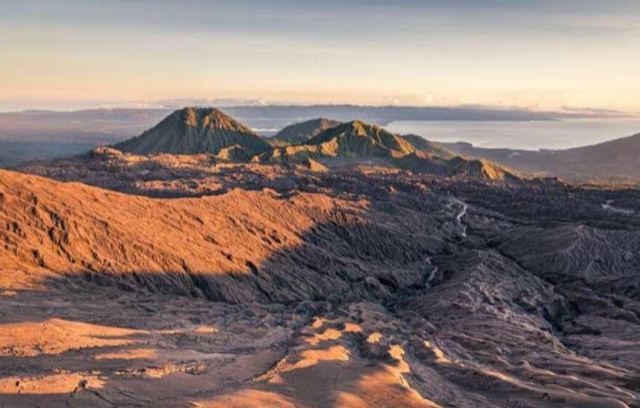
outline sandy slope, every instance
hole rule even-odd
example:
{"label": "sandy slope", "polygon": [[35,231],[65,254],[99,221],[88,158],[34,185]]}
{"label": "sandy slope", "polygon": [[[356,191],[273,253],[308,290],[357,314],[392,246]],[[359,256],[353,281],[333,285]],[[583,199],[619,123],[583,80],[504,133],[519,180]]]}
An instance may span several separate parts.
{"label": "sandy slope", "polygon": [[[302,235],[314,225],[330,218],[332,213],[340,204],[324,196],[302,195],[283,200],[277,193],[235,191],[223,196],[198,199],[160,200],[129,196],[76,184],[63,184],[44,179],[2,171],[0,175],[0,219],[6,227],[0,233],[5,248],[0,263],[0,269],[69,274],[94,271],[108,272],[117,277],[132,272],[144,273],[144,279],[153,280],[157,273],[172,281],[173,290],[187,294],[194,289],[190,276],[227,275],[234,273],[240,276],[251,274],[253,268],[259,267],[271,254],[300,244]],[[219,296],[228,300],[237,300],[245,294],[221,292]],[[25,284],[22,278],[4,285]]]}
{"label": "sandy slope", "polygon": [[95,407],[218,407],[222,406],[473,407],[637,407],[639,396],[640,307],[634,251],[640,238],[633,232],[568,224],[560,227],[532,224],[478,207],[479,198],[441,195],[425,189],[422,179],[393,175],[396,184],[381,184],[379,177],[347,172],[340,176],[309,176],[325,194],[302,193],[293,188],[279,192],[235,190],[212,198],[153,199],[8,172],[0,172],[0,397],[0,406]]}

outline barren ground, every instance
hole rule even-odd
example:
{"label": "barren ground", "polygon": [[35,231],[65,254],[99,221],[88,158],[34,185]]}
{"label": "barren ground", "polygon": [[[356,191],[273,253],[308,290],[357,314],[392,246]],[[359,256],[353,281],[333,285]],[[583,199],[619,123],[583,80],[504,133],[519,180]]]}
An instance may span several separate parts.
{"label": "barren ground", "polygon": [[[189,159],[163,156],[152,160],[114,158],[85,166],[72,163],[46,168],[47,175],[66,181],[86,181],[94,187],[8,172],[0,172],[0,238],[0,407],[221,407],[225,406],[340,407],[639,407],[640,390],[640,240],[637,192],[630,191],[588,190],[550,181],[510,185],[459,180],[439,180],[373,167],[344,167],[321,174],[256,165],[211,165],[206,157]],[[612,212],[601,206],[608,202],[632,212]],[[156,194],[167,185],[171,194]]]}

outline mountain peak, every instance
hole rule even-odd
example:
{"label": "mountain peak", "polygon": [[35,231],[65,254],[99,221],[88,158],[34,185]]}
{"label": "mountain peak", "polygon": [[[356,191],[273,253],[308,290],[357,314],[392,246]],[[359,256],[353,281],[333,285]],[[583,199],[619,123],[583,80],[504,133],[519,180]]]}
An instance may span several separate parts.
{"label": "mountain peak", "polygon": [[410,143],[398,136],[380,127],[355,120],[326,130],[307,142],[310,145],[325,145],[325,150],[336,150],[334,155],[343,156],[367,156],[390,157],[400,157],[416,150]]}
{"label": "mountain peak", "polygon": [[323,117],[289,125],[276,134],[273,139],[282,141],[293,144],[298,144],[303,143],[311,139],[326,130],[337,126],[341,124],[340,122]]}
{"label": "mountain peak", "polygon": [[234,130],[239,130],[246,133],[255,134],[255,132],[234,119],[219,109],[211,107],[186,107],[173,113],[174,114],[180,115],[184,118],[184,122],[186,126],[198,128],[214,128]]}
{"label": "mountain peak", "polygon": [[259,153],[269,149],[269,145],[252,130],[218,109],[209,107],[186,107],[172,113],[151,129],[139,136],[113,146],[121,151],[139,154],[168,153],[173,154],[197,154],[206,153],[217,154],[222,150],[236,145],[252,153]]}
{"label": "mountain peak", "polygon": [[369,132],[368,131],[375,128],[375,126],[367,124],[359,120],[355,120],[346,124],[346,128],[351,128],[354,134],[360,136],[367,136]]}

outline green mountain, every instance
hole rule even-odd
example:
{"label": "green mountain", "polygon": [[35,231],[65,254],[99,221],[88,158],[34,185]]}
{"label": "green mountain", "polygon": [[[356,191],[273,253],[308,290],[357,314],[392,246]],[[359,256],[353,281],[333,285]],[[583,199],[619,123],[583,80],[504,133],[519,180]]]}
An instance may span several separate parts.
{"label": "green mountain", "polygon": [[324,131],[335,127],[341,124],[340,122],[324,118],[315,119],[290,125],[283,129],[273,137],[273,139],[293,144],[301,144],[306,142]]}
{"label": "green mountain", "polygon": [[204,153],[217,154],[225,149],[236,147],[245,151],[245,156],[251,156],[268,151],[272,147],[253,131],[219,110],[214,108],[200,108],[188,107],[174,112],[164,119],[157,125],[139,136],[115,145],[114,148],[126,152],[142,155],[158,153],[181,154],[199,154]]}
{"label": "green mountain", "polygon": [[267,153],[260,156],[257,160],[264,162],[287,164],[298,163],[308,159],[341,157],[350,158],[376,157],[385,158],[401,157],[417,150],[412,145],[401,137],[393,134],[377,126],[368,124],[358,121],[352,121],[326,130],[303,144],[285,147],[278,147]]}
{"label": "green mountain", "polygon": [[473,158],[466,156],[455,156],[451,158],[439,156],[435,154],[420,151],[394,159],[394,163],[397,167],[417,173],[423,173],[446,177],[464,176],[476,179],[493,180],[515,180],[519,178],[515,172],[507,168],[486,160]]}
{"label": "green mountain", "polygon": [[401,137],[377,126],[364,123],[360,121],[352,121],[327,130],[321,133],[307,142],[307,145],[314,146],[322,146],[324,150],[329,150],[335,153],[336,156],[353,157],[400,157],[413,152],[416,150],[411,144]]}

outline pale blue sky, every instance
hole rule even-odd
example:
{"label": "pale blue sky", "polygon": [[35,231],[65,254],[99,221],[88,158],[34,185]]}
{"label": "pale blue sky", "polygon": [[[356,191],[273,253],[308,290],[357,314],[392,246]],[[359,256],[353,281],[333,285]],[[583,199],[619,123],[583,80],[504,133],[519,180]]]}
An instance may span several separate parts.
{"label": "pale blue sky", "polygon": [[209,1],[201,0],[0,0],[0,110],[146,103],[173,98],[239,98],[301,103],[335,103],[437,105],[478,104],[554,109],[566,106],[640,110],[640,2],[633,0],[448,0],[344,1],[271,0]]}

